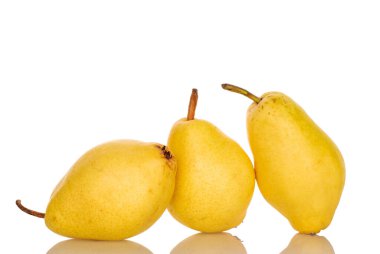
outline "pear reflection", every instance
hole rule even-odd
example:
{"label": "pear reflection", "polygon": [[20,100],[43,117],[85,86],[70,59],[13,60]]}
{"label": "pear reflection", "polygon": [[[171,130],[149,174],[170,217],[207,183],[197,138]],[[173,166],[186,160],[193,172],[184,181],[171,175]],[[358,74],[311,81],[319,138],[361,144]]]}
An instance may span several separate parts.
{"label": "pear reflection", "polygon": [[195,253],[210,254],[247,254],[246,250],[240,239],[231,235],[227,233],[215,233],[211,234],[203,233],[198,233],[184,240],[177,245],[171,252],[171,254],[191,254]]}
{"label": "pear reflection", "polygon": [[283,254],[334,254],[334,250],[332,246],[328,240],[324,237],[322,236],[314,235],[296,234],[291,240],[287,248],[280,253]]}
{"label": "pear reflection", "polygon": [[49,250],[46,254],[96,254],[126,254],[124,253],[133,254],[152,254],[152,252],[143,246],[134,242],[126,240],[122,241],[101,241],[81,240],[74,239],[63,241],[58,243]]}

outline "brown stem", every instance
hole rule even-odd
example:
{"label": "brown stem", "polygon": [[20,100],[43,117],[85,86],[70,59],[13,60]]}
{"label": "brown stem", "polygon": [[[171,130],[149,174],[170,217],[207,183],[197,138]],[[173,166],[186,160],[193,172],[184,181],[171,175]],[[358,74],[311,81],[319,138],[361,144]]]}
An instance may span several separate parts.
{"label": "brown stem", "polygon": [[21,210],[26,213],[39,218],[43,218],[45,217],[45,213],[41,213],[27,208],[25,207],[21,204],[21,200],[16,200],[16,204],[19,208]]}
{"label": "brown stem", "polygon": [[254,101],[254,102],[258,104],[261,100],[261,98],[256,96],[248,91],[244,89],[234,85],[228,84],[223,84],[221,85],[223,89],[237,93],[241,94],[249,98]]}
{"label": "brown stem", "polygon": [[196,88],[192,89],[192,93],[191,95],[189,104],[188,109],[187,120],[194,120],[195,113],[198,97],[198,92]]}

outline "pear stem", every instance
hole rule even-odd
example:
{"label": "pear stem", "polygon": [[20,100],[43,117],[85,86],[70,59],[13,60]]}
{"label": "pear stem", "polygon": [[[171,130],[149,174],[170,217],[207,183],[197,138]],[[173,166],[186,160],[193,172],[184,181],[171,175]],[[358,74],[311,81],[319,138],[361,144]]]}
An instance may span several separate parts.
{"label": "pear stem", "polygon": [[43,218],[45,217],[45,213],[38,212],[27,208],[25,207],[21,204],[21,200],[16,200],[16,204],[20,210],[21,210],[26,213],[39,218]]}
{"label": "pear stem", "polygon": [[228,84],[227,85],[226,83],[221,85],[223,89],[233,92],[241,94],[249,98],[254,101],[254,102],[258,104],[261,100],[261,98],[256,96],[248,91],[244,89],[234,85]]}
{"label": "pear stem", "polygon": [[197,89],[193,88],[192,91],[189,103],[188,109],[187,120],[194,120],[195,113],[198,99],[198,93]]}

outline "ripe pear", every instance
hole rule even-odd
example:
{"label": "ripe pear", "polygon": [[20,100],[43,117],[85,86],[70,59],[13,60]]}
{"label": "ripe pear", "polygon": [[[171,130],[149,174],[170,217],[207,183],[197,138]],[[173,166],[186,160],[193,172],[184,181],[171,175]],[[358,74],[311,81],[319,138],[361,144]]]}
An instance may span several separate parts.
{"label": "ripe pear", "polygon": [[176,187],[171,201],[168,208],[173,217],[183,224],[193,229],[203,232],[221,232],[237,226],[242,222],[254,191],[254,170],[250,159],[244,151],[235,141],[228,137],[209,121],[194,119],[195,110],[197,99],[197,90],[193,89],[189,106],[188,117],[177,121],[172,128],[168,140],[168,148],[176,155],[177,165]]}
{"label": "ripe pear", "polygon": [[253,153],[257,183],[262,194],[267,201],[289,220],[294,229],[301,233],[314,234],[328,227],[331,222],[340,199],[345,181],[345,168],[343,159],[339,150],[332,140],[313,121],[297,103],[283,93],[275,92],[266,93],[260,98],[241,88],[224,83],[222,88],[245,95],[253,100],[247,112],[247,129],[250,146]]}
{"label": "ripe pear", "polygon": [[215,233],[211,234],[207,233],[199,233],[189,237],[184,240],[177,245],[171,252],[171,254],[191,254],[195,253],[208,254],[248,254],[241,240],[238,238],[227,233],[221,232],[223,233]]}
{"label": "ripe pear", "polygon": [[322,236],[314,235],[296,234],[291,240],[289,244],[286,249],[285,249],[279,254],[333,254],[335,253],[333,248],[329,241],[326,238]]}
{"label": "ripe pear", "polygon": [[56,187],[52,195],[45,214],[33,211],[22,206],[20,199],[16,202],[20,209],[28,213],[45,219],[46,226],[51,230],[61,235],[73,238],[100,240],[121,240],[139,234],[151,226],[163,213],[171,199],[175,184],[176,164],[174,159],[166,147],[156,143],[148,143],[131,140],[116,140],[98,146],[85,153],[73,166]]}

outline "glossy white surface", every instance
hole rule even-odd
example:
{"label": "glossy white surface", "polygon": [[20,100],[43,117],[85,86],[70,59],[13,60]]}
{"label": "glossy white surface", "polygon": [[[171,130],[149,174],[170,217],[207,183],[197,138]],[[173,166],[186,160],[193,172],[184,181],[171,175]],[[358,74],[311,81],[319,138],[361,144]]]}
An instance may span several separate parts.
{"label": "glossy white surface", "polygon": [[[20,197],[26,206],[41,211],[45,210],[52,189],[80,155],[95,145],[112,139],[127,138],[165,143],[172,124],[178,119],[185,116],[191,88],[196,87],[199,91],[199,102],[196,117],[209,120],[242,145],[251,157],[245,131],[245,113],[250,102],[240,96],[223,91],[219,85],[225,81],[242,86],[259,95],[267,91],[276,90],[286,93],[301,105],[308,113],[332,138],[340,148],[345,159],[347,171],[346,186],[332,225],[320,234],[328,240],[336,253],[378,253],[379,204],[378,206],[380,170],[378,161],[380,136],[378,87],[380,83],[380,67],[379,2],[374,0],[349,1],[337,0],[303,1],[299,0],[233,1],[145,1],[59,1],[0,1],[0,152],[1,238],[3,253],[86,253],[92,248],[109,253],[132,251],[136,253],[168,253],[179,246],[192,246],[200,253],[211,253],[227,242],[223,237],[216,237],[215,249],[209,249],[201,241],[188,244],[188,238],[197,233],[179,224],[167,213],[149,230],[128,240],[138,243],[101,243],[70,241],[49,231],[41,220],[21,213],[13,203]],[[242,240],[233,253],[244,253],[242,246],[250,253],[279,253],[286,249],[296,233],[285,219],[266,203],[257,188],[243,224],[228,232]]]}

